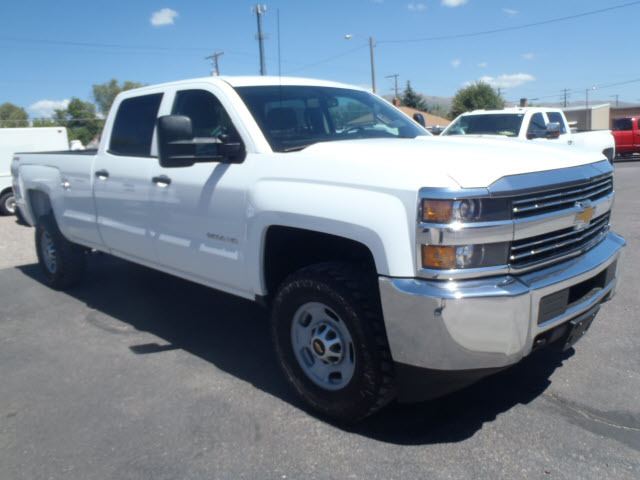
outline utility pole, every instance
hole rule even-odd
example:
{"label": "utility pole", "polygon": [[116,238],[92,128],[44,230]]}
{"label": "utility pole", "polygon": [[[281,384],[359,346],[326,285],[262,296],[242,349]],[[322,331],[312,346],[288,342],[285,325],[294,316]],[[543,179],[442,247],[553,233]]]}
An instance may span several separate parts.
{"label": "utility pole", "polygon": [[619,96],[620,95],[616,94],[611,96],[615,96],[616,100],[616,109],[619,105],[619,100],[618,102]]}
{"label": "utility pole", "polygon": [[259,4],[252,8],[252,12],[256,14],[257,18],[257,24],[258,32],[256,38],[259,42],[260,64],[260,73],[262,76],[266,75],[266,68],[264,52],[264,46],[263,42],[266,37],[262,32],[262,20],[261,16],[266,13],[267,8],[266,5],[261,5]]}
{"label": "utility pole", "polygon": [[225,54],[225,52],[218,52],[216,51],[213,55],[205,57],[205,59],[210,61],[212,65],[213,69],[212,72],[212,76],[219,76],[219,70],[218,57]]}
{"label": "utility pole", "polygon": [[374,57],[374,42],[373,37],[369,37],[370,49],[371,64],[372,84],[373,93],[375,94],[376,92],[375,78]]}
{"label": "utility pole", "polygon": [[498,96],[501,97],[501,89],[502,88],[498,87]]}
{"label": "utility pole", "polygon": [[568,89],[564,88],[566,89],[563,89],[563,93],[564,97],[563,105],[566,109],[567,105],[567,95]]}
{"label": "utility pole", "polygon": [[399,74],[395,74],[391,75],[385,76],[385,78],[394,78],[395,82],[395,98],[399,98],[398,95],[398,80]]}

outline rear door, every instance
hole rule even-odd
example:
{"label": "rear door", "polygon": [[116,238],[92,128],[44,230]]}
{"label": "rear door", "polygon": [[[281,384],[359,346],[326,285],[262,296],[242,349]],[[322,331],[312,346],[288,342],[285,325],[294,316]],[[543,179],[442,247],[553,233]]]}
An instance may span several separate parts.
{"label": "rear door", "polygon": [[154,261],[153,243],[149,229],[150,223],[150,195],[152,186],[152,169],[159,160],[151,155],[151,148],[157,115],[163,96],[162,92],[151,94],[126,98],[112,108],[118,108],[113,124],[108,146],[102,149],[95,161],[93,175],[94,189],[99,231],[104,244],[114,253],[135,260]]}
{"label": "rear door", "polygon": [[634,122],[633,127],[634,125],[634,151],[636,152],[640,152],[640,118],[636,118],[632,121]]}

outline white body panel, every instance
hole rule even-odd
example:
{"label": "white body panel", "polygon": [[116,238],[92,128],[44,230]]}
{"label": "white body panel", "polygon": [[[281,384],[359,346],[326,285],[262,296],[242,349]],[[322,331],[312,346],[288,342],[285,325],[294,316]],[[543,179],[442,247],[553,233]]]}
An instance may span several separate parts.
{"label": "white body panel", "polygon": [[[259,127],[232,86],[273,82],[267,79],[227,79],[219,77],[147,87],[120,94],[108,118],[97,155],[46,154],[22,154],[13,165],[15,179],[22,192],[38,189],[48,194],[62,232],[72,240],[247,298],[267,294],[262,271],[265,233],[270,226],[287,226],[328,233],[360,242],[371,251],[379,274],[394,277],[416,277],[415,230],[419,189],[426,187],[453,188],[487,187],[504,176],[577,166],[601,161],[603,157],[577,149],[547,148],[552,142],[506,142],[496,138],[462,140],[454,137],[418,137],[414,139],[370,139],[317,143],[301,151],[285,153],[273,152]],[[154,138],[150,157],[123,157],[108,153],[110,132],[119,103],[127,98],[154,93],[164,93],[159,115],[169,115],[176,90],[197,88],[207,90],[219,97],[244,142],[247,154],[243,164],[199,163],[191,167],[165,169],[159,165]],[[282,84],[344,86],[327,82],[281,78]],[[18,195],[18,203],[27,213],[27,221],[33,222],[25,195]],[[151,179],[161,175],[172,177],[170,186],[155,185]],[[108,170],[109,178],[101,179],[95,175],[100,170]]]}

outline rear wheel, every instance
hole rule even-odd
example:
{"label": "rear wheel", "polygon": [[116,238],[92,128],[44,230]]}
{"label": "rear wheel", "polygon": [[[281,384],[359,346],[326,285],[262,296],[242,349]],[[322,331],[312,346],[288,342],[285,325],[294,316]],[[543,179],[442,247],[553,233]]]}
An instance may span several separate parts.
{"label": "rear wheel", "polygon": [[353,265],[338,263],[324,263],[305,268],[290,276],[279,289],[273,305],[272,334],[278,359],[287,379],[294,389],[312,409],[321,414],[338,420],[352,422],[370,415],[390,402],[396,393],[391,357],[384,329],[375,276],[366,274]]}
{"label": "rear wheel", "polygon": [[51,214],[38,218],[35,235],[36,249],[40,266],[44,275],[46,284],[55,289],[65,289],[76,283],[81,279],[86,267],[86,256],[85,249],[67,240],[60,231],[53,217]]}
{"label": "rear wheel", "polygon": [[0,214],[5,215],[11,215],[15,214],[16,210],[16,202],[14,194],[12,192],[8,192],[0,196]]}

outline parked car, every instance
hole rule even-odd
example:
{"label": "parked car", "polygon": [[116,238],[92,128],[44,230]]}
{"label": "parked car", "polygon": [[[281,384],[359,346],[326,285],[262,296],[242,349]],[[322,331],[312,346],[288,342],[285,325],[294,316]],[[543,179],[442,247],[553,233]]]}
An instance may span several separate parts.
{"label": "parked car", "polygon": [[108,116],[98,151],[16,154],[12,167],[17,202],[28,223],[36,227],[36,248],[45,283],[62,290],[82,278],[88,249],[95,249],[260,303],[271,308],[271,340],[288,383],[316,412],[345,421],[359,420],[394,400],[422,400],[469,383],[515,363],[542,346],[570,347],[586,332],[603,302],[611,299],[618,283],[618,259],[625,241],[610,230],[609,219],[614,197],[612,165],[598,153],[522,142],[430,136],[421,126],[375,95],[355,87],[316,80],[273,77],[212,77],[133,89],[118,95]]}
{"label": "parked car", "polygon": [[569,127],[562,109],[539,107],[515,107],[499,110],[479,110],[461,114],[440,135],[489,136],[501,136],[511,138],[568,144],[603,154],[612,164],[615,157],[615,142],[610,130],[585,131],[573,133]]}
{"label": "parked car", "polygon": [[27,152],[42,151],[65,150],[69,149],[66,127],[37,127],[35,128],[0,128],[0,215],[11,215],[15,213],[15,200],[11,186],[10,164],[15,151]]}
{"label": "parked car", "polygon": [[627,117],[629,118],[615,119],[612,134],[613,134],[615,141],[617,153],[622,156],[628,156],[636,153],[640,153],[640,117]]}

